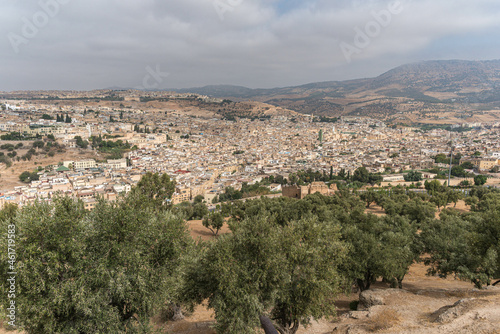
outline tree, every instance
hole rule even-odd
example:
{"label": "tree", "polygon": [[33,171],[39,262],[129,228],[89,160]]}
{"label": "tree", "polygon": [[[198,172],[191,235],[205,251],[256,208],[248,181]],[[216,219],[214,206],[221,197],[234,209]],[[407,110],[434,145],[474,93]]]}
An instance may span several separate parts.
{"label": "tree", "polygon": [[487,181],[487,176],[483,175],[476,175],[474,178],[474,182],[476,186],[480,186],[484,185]]}
{"label": "tree", "polygon": [[87,140],[83,140],[81,136],[75,136],[74,138],[76,141],[76,145],[81,148],[85,149],[87,148],[89,144]]}
{"label": "tree", "polygon": [[193,205],[193,216],[190,218],[193,219],[203,219],[209,212],[207,207],[205,203],[200,202]]}
{"label": "tree", "polygon": [[129,193],[127,199],[133,207],[149,207],[154,210],[164,210],[170,207],[170,200],[175,190],[175,181],[171,181],[169,174],[162,174],[161,176],[157,173],[147,172]]}
{"label": "tree", "polygon": [[425,251],[430,255],[425,262],[431,266],[429,274],[439,274],[441,278],[454,273],[458,278],[472,282],[478,288],[491,284],[492,279],[500,277],[500,226],[497,221],[500,213],[500,193],[489,191],[480,187],[476,194],[469,198],[473,199],[475,203],[472,208],[473,212],[460,214],[455,211],[443,211],[439,220],[433,220],[423,227],[421,235],[425,246]]}
{"label": "tree", "polygon": [[198,203],[202,203],[204,199],[204,196],[202,195],[198,195],[196,196],[195,196],[193,200],[195,204]]}
{"label": "tree", "polygon": [[416,226],[410,224],[409,219],[397,215],[382,217],[378,217],[374,215],[367,215],[361,212],[353,212],[347,220],[342,223],[342,238],[351,245],[348,256],[350,262],[342,269],[347,272],[350,278],[354,280],[361,291],[369,289],[374,281],[379,277],[396,280],[401,288],[403,279],[412,263],[420,254],[417,242],[418,238]]}
{"label": "tree", "polygon": [[430,200],[430,202],[435,204],[437,207],[439,211],[441,207],[445,207],[447,204],[451,202],[451,200],[448,192],[437,192],[433,194]]}
{"label": "tree", "polygon": [[[179,284],[178,273],[183,254],[189,253],[192,243],[183,220],[169,213],[154,213],[148,210],[138,211],[123,203],[99,202],[96,209],[90,213],[84,210],[83,203],[67,197],[54,199],[54,204],[36,203],[19,210],[15,218],[18,278],[16,282],[21,293],[16,295],[17,317],[28,333],[150,333],[149,318],[156,313],[165,302],[176,297],[176,288]],[[5,293],[0,297],[5,306],[8,301]],[[7,280],[7,269],[0,274],[2,279]],[[5,256],[1,254],[1,264],[5,265]],[[5,237],[0,242],[6,248]]]}
{"label": "tree", "polygon": [[422,180],[423,178],[422,173],[415,171],[414,172],[413,170],[404,175],[404,180],[407,182],[417,182]]}
{"label": "tree", "polygon": [[371,204],[372,203],[376,201],[378,197],[378,194],[372,189],[370,189],[366,191],[361,193],[360,196],[361,199],[366,202],[366,208],[369,208]]}
{"label": "tree", "polygon": [[462,166],[458,166],[456,165],[452,167],[451,171],[451,175],[457,177],[466,177],[467,173]]}
{"label": "tree", "polygon": [[460,165],[460,166],[465,169],[474,169],[474,164],[473,166],[472,162],[468,161],[465,162]]}
{"label": "tree", "polygon": [[185,298],[200,303],[208,299],[209,307],[215,309],[216,327],[218,333],[254,333],[255,328],[259,327],[259,316],[268,312],[280,334],[295,334],[300,325],[307,325],[313,318],[318,319],[324,316],[333,315],[335,310],[334,299],[343,278],[337,268],[345,259],[346,245],[339,241],[339,228],[333,224],[318,224],[317,220],[311,219],[289,222],[285,227],[270,223],[268,217],[261,215],[246,219],[233,228],[233,232],[209,244],[199,260],[188,269],[184,291]]}
{"label": "tree", "polygon": [[47,114],[43,114],[41,118],[44,120],[53,120],[53,117]]}
{"label": "tree", "polygon": [[426,180],[424,184],[425,189],[432,195],[433,194],[436,192],[440,191],[443,187],[443,186],[440,181],[436,180],[430,181],[430,182]]}
{"label": "tree", "polygon": [[464,180],[460,182],[459,185],[461,187],[468,187],[470,186],[470,182],[468,180]]}
{"label": "tree", "polygon": [[343,168],[339,171],[338,175],[341,179],[345,179],[346,177],[346,173],[344,168]]}
{"label": "tree", "polygon": [[66,115],[65,123],[71,123],[72,121],[71,117],[67,114]]}
{"label": "tree", "polygon": [[354,172],[352,178],[353,181],[357,181],[363,183],[369,183],[369,174],[368,170],[364,167],[358,167]]}
{"label": "tree", "polygon": [[434,157],[435,163],[449,164],[449,158],[444,153],[440,153]]}
{"label": "tree", "polygon": [[458,201],[464,198],[464,194],[460,191],[458,191],[450,190],[448,193],[448,199],[449,201],[454,203],[454,207],[456,207]]}
{"label": "tree", "polygon": [[[217,212],[214,212],[205,217],[202,222],[203,226],[210,230],[214,235],[215,236],[217,236],[224,223],[224,219],[221,213]],[[208,209],[207,212],[208,214]]]}
{"label": "tree", "polygon": [[45,144],[43,141],[39,140],[35,141],[32,145],[32,147],[36,149],[39,148],[43,148]]}
{"label": "tree", "polygon": [[124,113],[122,110],[120,113],[119,119],[120,118],[121,121],[124,117],[123,118],[124,114]]}
{"label": "tree", "polygon": [[20,181],[24,183],[29,183],[30,181],[30,179],[31,173],[27,171],[24,172],[19,175],[19,177]]}

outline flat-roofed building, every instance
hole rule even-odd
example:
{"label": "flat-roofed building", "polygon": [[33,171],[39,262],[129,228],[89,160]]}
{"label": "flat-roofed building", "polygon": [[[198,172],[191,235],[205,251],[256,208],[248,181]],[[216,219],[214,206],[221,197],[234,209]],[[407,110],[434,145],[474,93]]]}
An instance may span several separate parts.
{"label": "flat-roofed building", "polygon": [[93,159],[87,159],[89,160],[75,161],[74,164],[74,168],[77,169],[86,169],[95,168],[96,166],[96,161]]}

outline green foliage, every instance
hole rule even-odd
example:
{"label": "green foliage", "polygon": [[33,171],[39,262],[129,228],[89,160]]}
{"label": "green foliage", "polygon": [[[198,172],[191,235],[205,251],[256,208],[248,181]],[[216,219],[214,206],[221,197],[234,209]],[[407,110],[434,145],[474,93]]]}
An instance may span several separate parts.
{"label": "green foliage", "polygon": [[214,198],[213,203],[223,202],[230,201],[238,200],[244,198],[253,197],[271,194],[271,192],[269,188],[264,185],[269,184],[269,179],[265,179],[261,182],[257,182],[251,185],[245,182],[242,185],[241,190],[236,190],[232,187],[227,187],[224,193],[220,194],[217,198]]}
{"label": "green foliage", "polygon": [[473,166],[472,162],[468,161],[465,162],[460,165],[460,166],[465,169],[474,169],[474,164]]}
{"label": "green foliage", "polygon": [[202,195],[198,195],[196,196],[195,196],[193,200],[195,204],[200,203],[202,203],[204,199],[204,196]]}
{"label": "green foliage", "polygon": [[407,182],[417,182],[422,180],[423,178],[422,173],[415,171],[410,171],[404,175],[404,180]]}
{"label": "green foliage", "polygon": [[10,133],[3,135],[0,136],[0,139],[4,140],[13,141],[20,141],[31,140],[35,137],[25,135],[20,133],[21,132],[10,132]]}
{"label": "green foliage", "polygon": [[9,168],[12,166],[12,161],[8,157],[4,155],[0,155],[0,163],[4,163],[8,169]]}
{"label": "green foliage", "polygon": [[48,120],[52,120],[55,119],[51,116],[47,114],[43,114],[41,118],[41,119]]}
{"label": "green foliage", "polygon": [[361,193],[360,196],[361,199],[366,202],[366,207],[369,208],[371,204],[371,203],[376,202],[379,196],[377,195],[379,194],[372,190],[374,189],[370,189],[366,191]]}
{"label": "green foliage", "polygon": [[468,180],[464,180],[460,182],[459,185],[461,187],[468,187],[470,186],[470,182]]}
{"label": "green foliage", "polygon": [[75,136],[74,138],[76,141],[76,145],[81,148],[86,149],[88,147],[89,143],[88,141],[84,140],[83,140],[81,136]]}
{"label": "green foliage", "polygon": [[440,153],[434,157],[435,163],[449,164],[449,162],[450,158],[445,155],[446,154]]}
{"label": "green foliage", "polygon": [[207,206],[203,203],[199,202],[193,205],[193,216],[190,218],[193,219],[203,219],[209,212]]}
{"label": "green foliage", "polygon": [[476,175],[474,178],[474,183],[476,186],[480,186],[484,185],[487,181],[487,176],[483,175]]}
{"label": "green foliage", "polygon": [[408,219],[397,215],[382,217],[355,212],[350,218],[351,223],[343,224],[342,236],[344,240],[352,245],[348,256],[350,260],[348,265],[344,268],[355,281],[361,291],[369,289],[372,283],[379,277],[396,280],[401,288],[402,282],[412,263],[419,258],[420,251],[416,226],[411,224]]}
{"label": "green foliage", "polygon": [[39,180],[39,176],[37,172],[38,171],[31,172],[25,171],[19,175],[19,180],[24,183],[30,183],[31,181],[35,181]]}
{"label": "green foliage", "polygon": [[368,183],[369,181],[369,174],[368,170],[364,167],[360,167],[355,170],[352,177],[353,181],[358,181],[362,183]]}
{"label": "green foliage", "polygon": [[125,200],[133,207],[140,208],[149,208],[153,210],[164,210],[170,208],[170,200],[175,190],[175,181],[171,180],[168,174],[162,174],[161,176],[157,173],[147,172],[136,185],[132,189]]}
{"label": "green foliage", "polygon": [[[55,198],[53,204],[36,203],[19,210],[14,220],[16,226],[17,278],[19,293],[16,297],[17,317],[28,333],[149,333],[149,318],[166,302],[176,296],[177,274],[184,253],[188,253],[192,244],[183,220],[169,213],[154,213],[149,210],[137,210],[124,203],[108,203],[101,200],[96,209],[90,213],[84,210],[82,202],[76,202],[69,198]],[[4,267],[7,259],[3,251],[0,263]],[[7,301],[5,293],[0,297],[4,306]],[[5,249],[7,238],[1,238],[0,242]],[[9,222],[2,218],[2,228]],[[6,271],[2,271],[1,276],[5,280]],[[3,209],[0,217],[5,216]]]}
{"label": "green foliage", "polygon": [[203,226],[210,230],[214,235],[215,236],[217,236],[224,223],[224,218],[221,213],[217,212],[212,213],[208,214],[208,209],[207,211],[208,215],[204,218],[202,222]]}
{"label": "green foliage", "polygon": [[440,181],[436,180],[430,181],[430,182],[426,180],[424,184],[425,189],[432,195],[437,192],[442,191],[443,187],[444,188]]}
{"label": "green foliage", "polygon": [[232,187],[226,187],[225,192],[219,195],[219,201],[222,202],[236,200],[241,199],[243,196],[241,192],[241,191],[236,190]]}
{"label": "green foliage", "polygon": [[462,279],[474,283],[477,288],[491,284],[491,279],[500,277],[500,225],[497,220],[500,215],[500,192],[486,189],[481,187],[472,189],[470,195],[465,201],[471,206],[473,211],[469,213],[459,213],[455,211],[446,210],[441,213],[440,220],[429,221],[422,230],[422,237],[425,247],[425,251],[431,256],[426,259],[426,264],[431,265],[430,274],[438,274],[443,277],[453,274]]}
{"label": "green foliage", "polygon": [[105,153],[109,154],[108,159],[120,159],[123,157],[123,153],[131,149],[131,145],[127,142],[129,141],[123,142],[122,140],[110,141],[103,140],[101,136],[92,136],[88,139],[91,141],[92,147],[98,149],[100,153]]}
{"label": "green foliage", "polygon": [[42,148],[46,145],[45,144],[43,141],[39,140],[35,141],[32,145],[32,147],[36,149],[38,148]]}
{"label": "green foliage", "polygon": [[353,174],[352,179],[353,181],[357,181],[361,183],[366,184],[368,183],[373,185],[379,183],[383,180],[382,176],[378,174],[370,173],[368,171],[365,167],[360,167],[355,170]]}
{"label": "green foliage", "polygon": [[467,175],[467,173],[462,166],[458,166],[456,165],[452,167],[451,171],[451,175],[457,177],[466,177]]}
{"label": "green foliage", "polygon": [[320,224],[314,218],[291,222],[285,226],[273,224],[269,216],[259,215],[244,220],[233,226],[233,233],[221,237],[209,245],[198,262],[188,272],[185,296],[199,303],[208,298],[210,308],[214,309],[217,322],[216,327],[218,333],[254,333],[259,324],[258,320],[260,315],[270,311],[271,317],[280,328],[293,332],[301,324],[308,324],[312,317],[317,318],[335,314],[334,297],[339,289],[342,277],[338,270],[338,265],[344,261],[347,246],[339,241],[339,228],[333,224]]}

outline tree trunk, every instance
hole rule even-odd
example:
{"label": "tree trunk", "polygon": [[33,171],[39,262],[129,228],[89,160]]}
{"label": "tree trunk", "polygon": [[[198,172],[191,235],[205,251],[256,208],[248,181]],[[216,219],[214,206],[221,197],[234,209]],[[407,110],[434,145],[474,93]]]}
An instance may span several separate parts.
{"label": "tree trunk", "polygon": [[182,320],[185,318],[182,312],[181,306],[175,303],[171,303],[170,307],[171,307],[173,313],[172,320],[173,321],[177,321]]}
{"label": "tree trunk", "polygon": [[293,324],[287,324],[287,325],[283,327],[284,326],[277,325],[276,328],[280,334],[294,334],[297,332],[300,325],[299,321],[298,320],[294,320]]}
{"label": "tree trunk", "polygon": [[397,278],[398,287],[399,289],[403,289],[402,280],[403,282],[404,277],[404,276],[400,278]]}
{"label": "tree trunk", "polygon": [[373,279],[372,275],[370,271],[368,271],[365,275],[364,279],[356,279],[357,283],[358,286],[361,292],[366,290],[370,289],[371,284]]}

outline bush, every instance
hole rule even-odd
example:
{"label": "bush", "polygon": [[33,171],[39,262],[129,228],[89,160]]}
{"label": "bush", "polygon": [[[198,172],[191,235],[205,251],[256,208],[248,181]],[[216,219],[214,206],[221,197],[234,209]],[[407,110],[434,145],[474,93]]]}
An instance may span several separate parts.
{"label": "bush", "polygon": [[407,182],[417,182],[422,180],[423,178],[422,173],[414,171],[410,171],[410,172],[404,175],[404,180]]}
{"label": "bush", "polygon": [[484,185],[487,181],[487,176],[483,175],[476,175],[474,178],[474,182],[476,186],[480,186]]}

